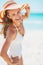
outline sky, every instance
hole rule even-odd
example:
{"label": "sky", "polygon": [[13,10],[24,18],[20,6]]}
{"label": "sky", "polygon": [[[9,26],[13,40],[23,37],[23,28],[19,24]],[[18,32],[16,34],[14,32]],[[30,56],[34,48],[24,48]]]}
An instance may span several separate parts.
{"label": "sky", "polygon": [[[43,0],[13,0],[19,4],[25,3],[29,3],[30,4],[31,12],[32,13],[43,13]],[[3,4],[7,1],[9,0],[0,0],[0,11],[1,9]]]}

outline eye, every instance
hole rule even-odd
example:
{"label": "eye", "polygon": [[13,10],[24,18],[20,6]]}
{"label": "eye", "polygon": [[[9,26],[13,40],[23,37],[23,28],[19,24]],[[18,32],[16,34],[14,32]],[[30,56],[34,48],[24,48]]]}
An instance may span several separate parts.
{"label": "eye", "polygon": [[20,13],[20,11],[16,12],[19,13]]}
{"label": "eye", "polygon": [[13,17],[15,14],[12,14]]}

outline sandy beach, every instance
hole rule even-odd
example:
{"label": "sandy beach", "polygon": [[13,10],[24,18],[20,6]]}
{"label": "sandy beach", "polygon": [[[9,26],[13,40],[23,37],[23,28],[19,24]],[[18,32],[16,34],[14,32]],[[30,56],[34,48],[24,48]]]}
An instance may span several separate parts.
{"label": "sandy beach", "polygon": [[[43,65],[43,30],[26,30],[25,35],[22,42],[22,53],[24,64],[25,65]],[[5,41],[5,40],[1,34],[0,37],[0,51],[1,53],[1,49]],[[5,61],[0,57],[0,65],[7,65]]]}

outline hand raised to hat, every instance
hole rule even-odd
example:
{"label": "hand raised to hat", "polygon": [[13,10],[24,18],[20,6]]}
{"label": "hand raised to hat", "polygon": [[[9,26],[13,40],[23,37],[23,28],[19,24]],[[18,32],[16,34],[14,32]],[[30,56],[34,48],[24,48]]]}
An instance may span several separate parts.
{"label": "hand raised to hat", "polygon": [[30,5],[28,4],[23,4],[21,8],[21,12],[24,8],[26,11],[27,12],[23,15],[23,19],[28,18],[30,13]]}
{"label": "hand raised to hat", "polygon": [[29,10],[30,6],[29,4],[23,4],[21,8],[20,7],[21,10],[26,9],[28,8]]}

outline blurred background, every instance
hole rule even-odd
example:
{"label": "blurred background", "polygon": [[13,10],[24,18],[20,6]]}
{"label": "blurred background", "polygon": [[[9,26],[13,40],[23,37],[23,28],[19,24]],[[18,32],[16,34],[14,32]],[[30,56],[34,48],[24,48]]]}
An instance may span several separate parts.
{"label": "blurred background", "polygon": [[[29,15],[28,19],[24,20],[25,34],[24,38],[22,42],[22,47],[23,51],[22,54],[23,52],[23,57],[24,65],[43,65],[43,0],[13,0],[19,4],[25,3],[29,3],[30,5],[30,17]],[[1,52],[2,44],[3,46],[5,40],[1,34],[0,37],[0,50]],[[1,12],[2,5],[7,1],[9,0],[0,0],[0,10]],[[0,64],[2,65],[6,65],[5,61],[0,57]],[[1,24],[0,27],[0,31],[2,27],[2,26]]]}

